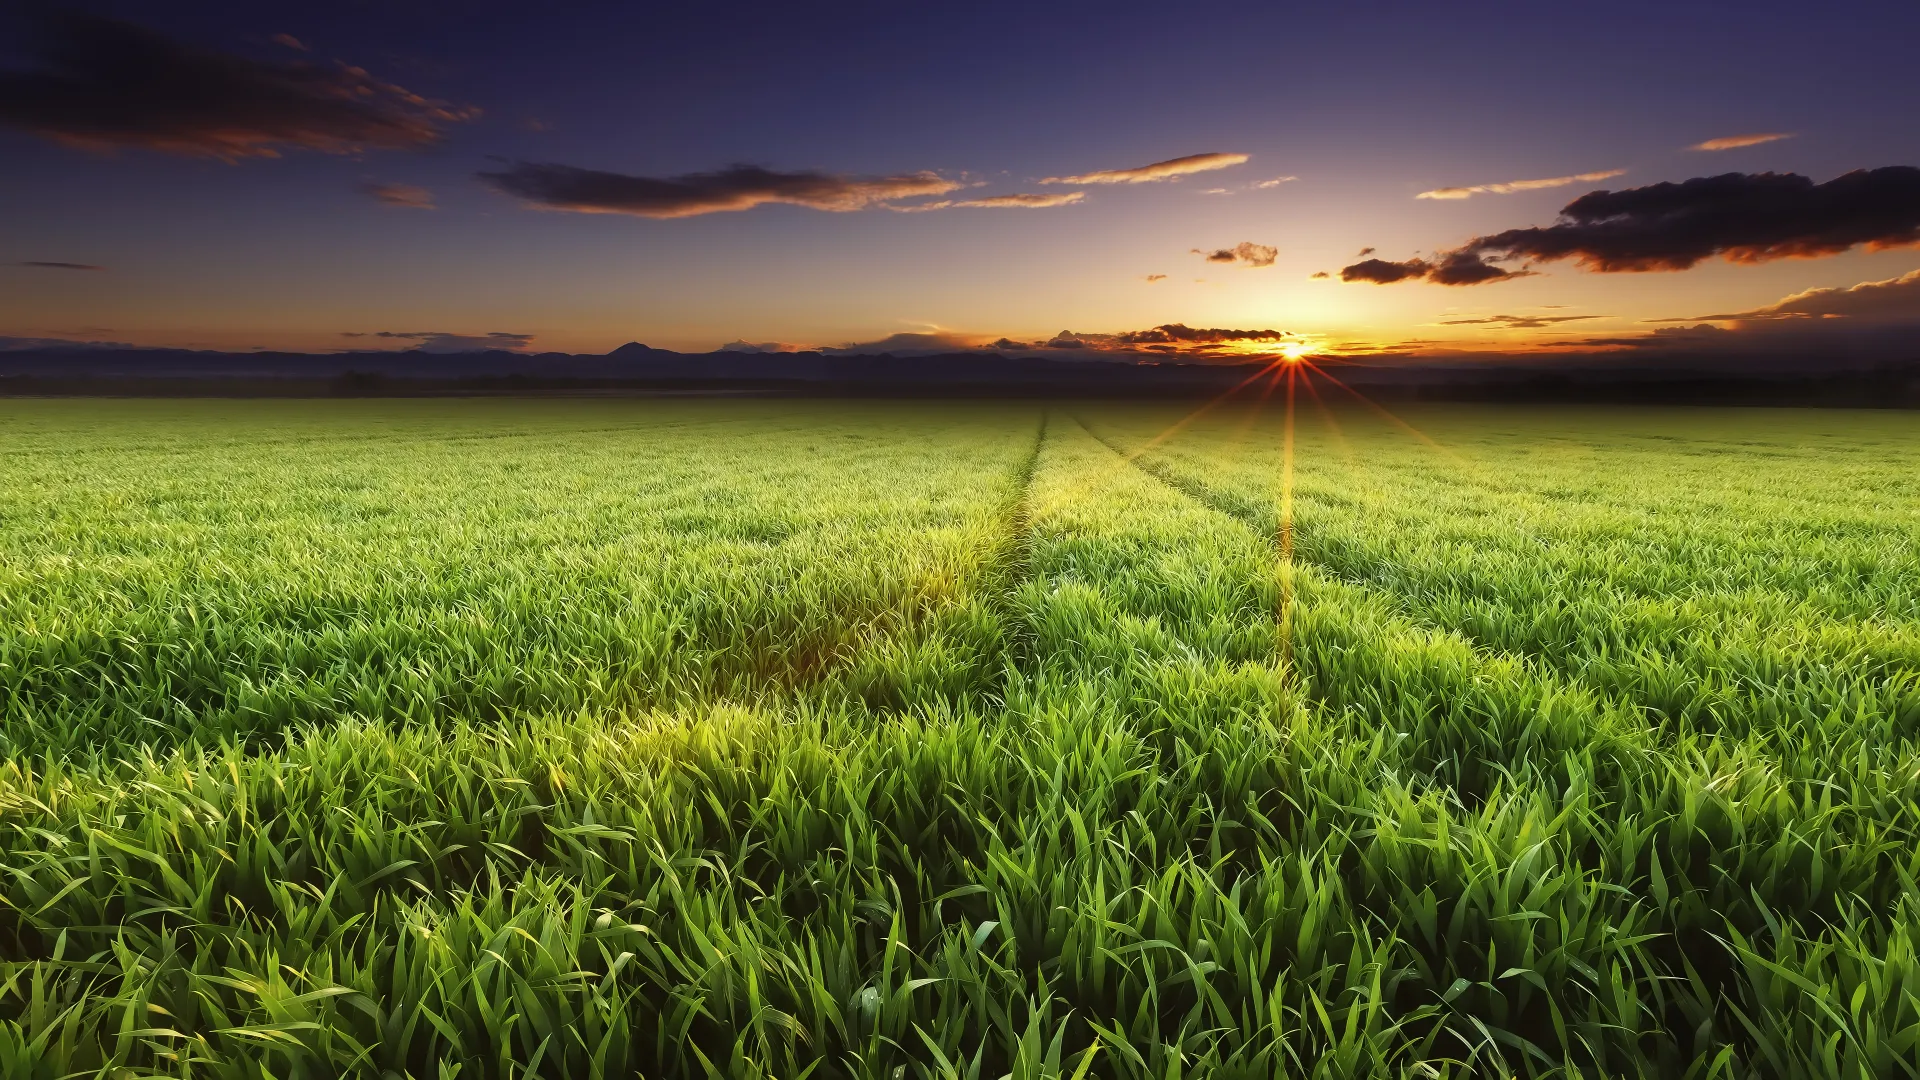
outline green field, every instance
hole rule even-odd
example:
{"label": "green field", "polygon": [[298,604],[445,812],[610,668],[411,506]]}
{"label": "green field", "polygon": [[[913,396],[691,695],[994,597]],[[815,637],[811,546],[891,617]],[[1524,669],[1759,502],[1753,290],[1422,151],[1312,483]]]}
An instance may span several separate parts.
{"label": "green field", "polygon": [[1262,415],[1223,407],[1175,428],[1186,407],[602,400],[322,402],[0,401],[0,1076],[924,1078],[1386,1076],[1900,1077],[1920,1074],[1920,417],[1868,412],[1438,408],[1328,413],[1303,396],[1291,455],[1277,397]]}

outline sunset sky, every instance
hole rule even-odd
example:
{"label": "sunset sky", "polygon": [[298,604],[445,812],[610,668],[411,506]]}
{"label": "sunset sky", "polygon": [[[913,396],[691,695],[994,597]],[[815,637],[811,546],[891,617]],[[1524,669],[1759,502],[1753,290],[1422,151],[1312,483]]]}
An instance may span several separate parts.
{"label": "sunset sky", "polygon": [[[468,5],[371,3],[106,5],[0,22],[0,338],[89,340],[204,348],[321,350],[491,342],[528,349],[599,352],[630,341],[695,352],[734,342],[813,348],[925,335],[954,342],[1152,344],[1154,326],[1273,331],[1313,351],[1601,348],[1724,315],[1709,335],[1911,326],[1919,317],[1920,206],[1920,136],[1912,67],[1920,4],[1312,5],[840,5],[827,17],[814,5]],[[1557,216],[1580,196],[1729,174],[1736,178],[1607,203],[1601,226]],[[1777,306],[1794,293],[1886,284]],[[1502,280],[1443,284],[1458,266]]]}

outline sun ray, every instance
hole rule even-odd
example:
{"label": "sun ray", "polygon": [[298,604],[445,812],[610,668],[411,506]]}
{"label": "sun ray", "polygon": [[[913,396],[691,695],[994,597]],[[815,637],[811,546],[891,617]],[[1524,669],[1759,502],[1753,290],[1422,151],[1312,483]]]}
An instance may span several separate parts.
{"label": "sun ray", "polygon": [[1452,450],[1441,444],[1413,425],[1322,368],[1315,366],[1314,370],[1345,391],[1382,417],[1427,445],[1455,464],[1472,471],[1472,464]]}
{"label": "sun ray", "polygon": [[1176,435],[1202,416],[1213,410],[1259,378],[1280,367],[1286,362],[1284,358],[1277,358],[1228,390],[1212,399],[1188,414],[1136,449],[1128,457],[1129,461],[1134,460]]}

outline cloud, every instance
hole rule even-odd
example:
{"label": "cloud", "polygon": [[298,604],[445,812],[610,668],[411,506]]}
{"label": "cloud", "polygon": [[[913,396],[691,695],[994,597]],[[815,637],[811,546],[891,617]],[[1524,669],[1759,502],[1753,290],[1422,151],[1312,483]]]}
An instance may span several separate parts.
{"label": "cloud", "polygon": [[1269,189],[1277,187],[1285,183],[1297,181],[1299,177],[1291,175],[1286,175],[1255,182],[1252,186],[1256,189]]}
{"label": "cloud", "polygon": [[1024,193],[985,197],[971,200],[945,200],[907,205],[887,204],[888,209],[905,213],[927,212],[956,208],[1044,208],[1079,203],[1086,193],[1077,191],[1064,193]]}
{"label": "cloud", "polygon": [[1398,262],[1373,258],[1343,268],[1340,272],[1341,281],[1391,284],[1408,280],[1426,280],[1445,285],[1471,285],[1534,275],[1530,269],[1508,270],[1491,265],[1475,254],[1458,252],[1444,254],[1432,262],[1418,257]]}
{"label": "cloud", "polygon": [[1198,248],[1192,249],[1192,253],[1201,254],[1208,262],[1227,263],[1243,262],[1251,268],[1263,268],[1272,266],[1276,260],[1278,251],[1277,247],[1249,242],[1242,242],[1234,247],[1207,251]]}
{"label": "cloud", "polygon": [[1144,280],[1150,284],[1164,280],[1169,276],[1163,273],[1147,274]]}
{"label": "cloud", "polygon": [[842,355],[892,353],[896,355],[935,354],[970,351],[975,348],[974,340],[946,332],[902,332],[871,342],[849,343],[836,347],[825,347],[818,350],[824,353]]}
{"label": "cloud", "polygon": [[[517,351],[529,346],[534,335],[517,333],[493,332],[482,335],[464,335],[446,332],[403,332],[381,331],[370,336],[382,338],[417,342],[413,347],[427,353],[451,353],[493,350]],[[343,332],[344,337],[359,337],[368,335]]]}
{"label": "cloud", "polygon": [[1031,347],[1028,343],[1002,337],[991,343],[990,347],[999,350],[1025,350]]}
{"label": "cloud", "polygon": [[60,261],[27,260],[14,263],[16,267],[25,268],[76,271],[104,271],[106,267],[94,264]]}
{"label": "cloud", "polygon": [[1720,151],[1747,147],[1787,139],[1794,137],[1792,133],[1758,133],[1710,139],[1687,148],[1696,151]]}
{"label": "cloud", "polygon": [[1366,282],[1376,284],[1390,284],[1424,277],[1431,269],[1431,264],[1421,259],[1416,258],[1398,262],[1373,258],[1342,268],[1339,276],[1343,282]]}
{"label": "cloud", "polygon": [[1375,253],[1377,248],[1370,246],[1360,249],[1356,256],[1358,258],[1364,258]]}
{"label": "cloud", "polygon": [[311,51],[308,46],[295,36],[285,33],[276,33],[269,39],[273,42],[298,51],[305,52]]}
{"label": "cloud", "polygon": [[735,340],[722,345],[716,351],[753,354],[775,354],[808,351],[808,347],[796,344],[783,342],[769,342],[753,343],[742,340]]}
{"label": "cloud", "polygon": [[73,146],[101,149],[132,147],[225,160],[278,156],[282,147],[343,154],[366,148],[416,148],[438,141],[443,126],[470,119],[479,113],[427,99],[352,66],[260,62],[187,45],[131,23],[64,12],[39,18],[38,69],[0,72],[0,122]]}
{"label": "cloud", "polygon": [[1162,161],[1134,168],[1098,171],[1081,175],[1043,178],[1041,184],[1108,184],[1156,182],[1202,172],[1217,170],[1245,163],[1250,156],[1242,153],[1205,153]]}
{"label": "cloud", "polygon": [[1577,183],[1605,180],[1624,174],[1624,168],[1542,179],[1522,180],[1465,187],[1450,187],[1435,189],[1419,193],[1415,198],[1435,200],[1457,200],[1468,199],[1477,194],[1505,194],[1562,187]]}
{"label": "cloud", "polygon": [[1583,196],[1566,206],[1554,226],[1515,229],[1472,240],[1459,253],[1498,258],[1573,259],[1584,269],[1599,272],[1684,270],[1716,255],[1741,264],[1832,255],[1863,245],[1875,250],[1920,243],[1920,167],[1895,166],[1850,172],[1820,185],[1794,173],[1729,174]]}
{"label": "cloud", "polygon": [[[0,336],[0,352],[31,351],[50,349],[131,349],[141,347],[125,342],[68,338],[45,337]],[[113,331],[105,330],[96,332],[109,333]],[[83,334],[90,331],[77,331]]]}
{"label": "cloud", "polygon": [[1729,321],[1754,322],[1842,319],[1864,322],[1920,322],[1920,269],[1899,277],[1857,284],[1849,287],[1809,289],[1789,296],[1773,304],[1746,312],[1697,316],[1682,320],[1657,320],[1681,322],[1712,322]]}
{"label": "cloud", "polygon": [[1383,283],[1422,278],[1442,284],[1471,285],[1528,275],[1531,270],[1507,271],[1487,261],[1571,259],[1584,270],[1605,273],[1686,270],[1715,255],[1740,264],[1828,256],[1861,246],[1876,250],[1920,244],[1920,167],[1891,166],[1850,172],[1820,185],[1794,173],[1726,174],[1622,190],[1592,192],[1569,203],[1552,226],[1513,229],[1476,238],[1430,262],[1418,258],[1397,264],[1374,259],[1342,269],[1342,280]]}
{"label": "cloud", "polygon": [[433,192],[418,186],[396,183],[373,183],[362,186],[361,190],[384,205],[395,207],[432,210],[436,209]]}
{"label": "cloud", "polygon": [[1609,317],[1600,315],[1543,316],[1494,315],[1485,317],[1449,320],[1443,320],[1440,325],[1488,325],[1503,329],[1544,329],[1563,323]]}
{"label": "cloud", "polygon": [[1319,271],[1309,276],[1312,279],[1328,279],[1332,275],[1325,271]]}
{"label": "cloud", "polygon": [[1232,194],[1231,190],[1227,188],[1213,188],[1209,189],[1204,189],[1200,194],[1209,195],[1227,195]]}
{"label": "cloud", "polygon": [[1286,331],[1262,329],[1193,328],[1174,322],[1146,330],[1127,332],[1113,335],[1114,340],[1124,345],[1157,344],[1216,344],[1241,341],[1276,341],[1290,336]]}
{"label": "cloud", "polygon": [[784,203],[837,212],[858,211],[901,198],[945,194],[965,185],[928,171],[880,177],[856,177],[808,171],[780,172],[749,165],[736,165],[714,172],[694,173],[668,178],[649,178],[556,164],[517,162],[505,170],[477,174],[488,185],[539,208],[588,213],[624,214],[659,219],[679,218],[718,212],[746,210],[767,203]]}

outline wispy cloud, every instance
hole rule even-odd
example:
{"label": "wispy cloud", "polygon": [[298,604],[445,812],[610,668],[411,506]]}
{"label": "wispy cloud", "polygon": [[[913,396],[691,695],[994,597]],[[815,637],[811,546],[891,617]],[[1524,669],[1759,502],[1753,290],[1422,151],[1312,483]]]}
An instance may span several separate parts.
{"label": "wispy cloud", "polygon": [[503,170],[478,174],[482,181],[537,208],[587,213],[621,214],[660,219],[680,218],[719,212],[740,211],[771,203],[786,203],[831,212],[851,212],[882,205],[892,200],[949,193],[966,185],[929,171],[878,177],[859,177],[808,171],[782,172],[740,164],[719,171],[653,178],[547,163],[518,162]]}
{"label": "wispy cloud", "polygon": [[1444,320],[1439,325],[1486,325],[1501,329],[1538,329],[1549,328],[1562,323],[1582,321],[1608,317],[1599,315],[1541,316],[1511,315],[1494,315],[1485,317]]}
{"label": "wispy cloud", "polygon": [[1239,262],[1254,268],[1271,267],[1279,254],[1277,247],[1249,242],[1242,242],[1234,247],[1218,249],[1210,251],[1197,248],[1192,249],[1192,253],[1201,255],[1209,262],[1228,264]]}
{"label": "wispy cloud", "polygon": [[371,338],[413,342],[412,347],[428,353],[452,353],[494,350],[517,351],[525,348],[533,341],[533,335],[520,333],[493,332],[482,335],[468,335],[441,331],[419,332],[380,331],[372,333],[342,332],[341,336],[348,338]]}
{"label": "wispy cloud", "polygon": [[103,271],[107,268],[101,265],[62,261],[34,260],[25,260],[12,264],[22,268],[73,271]]}
{"label": "wispy cloud", "polygon": [[362,187],[362,191],[384,205],[403,208],[432,210],[436,208],[434,196],[430,190],[418,186],[396,183],[372,183]]}
{"label": "wispy cloud", "polygon": [[1206,153],[1171,159],[1133,168],[1098,171],[1079,175],[1043,178],[1040,183],[1046,184],[1131,184],[1167,180],[1198,173],[1222,169],[1241,164],[1249,160],[1249,155],[1242,153]]}
{"label": "wispy cloud", "polygon": [[275,43],[302,52],[310,51],[309,47],[298,38],[288,33],[276,33],[268,39]]}
{"label": "wispy cloud", "polygon": [[133,23],[63,12],[38,19],[37,70],[0,71],[0,123],[71,145],[90,148],[134,147],[225,160],[277,156],[284,147],[345,154],[365,148],[413,148],[435,143],[446,125],[473,118],[479,110],[452,107],[382,81],[355,66],[261,62],[184,44]]}
{"label": "wispy cloud", "polygon": [[1029,209],[1053,207],[1073,204],[1083,200],[1086,193],[1076,191],[1061,193],[1021,193],[983,197],[978,199],[955,201],[944,200],[926,203],[899,205],[890,203],[887,208],[901,212],[920,212],[959,208],[1018,208]]}
{"label": "wispy cloud", "polygon": [[1920,269],[1898,277],[1862,283],[1847,287],[1808,289],[1758,309],[1733,313],[1695,316],[1684,319],[1654,320],[1662,322],[1713,322],[1728,321],[1751,322],[1844,319],[1859,321],[1920,322]]}
{"label": "wispy cloud", "polygon": [[798,344],[774,341],[754,343],[740,339],[723,344],[717,351],[753,354],[774,354],[807,351],[809,347]]}
{"label": "wispy cloud", "polygon": [[1297,181],[1299,177],[1291,175],[1285,175],[1255,182],[1252,186],[1256,189],[1271,189],[1289,182]]}
{"label": "wispy cloud", "polygon": [[1742,148],[1788,139],[1794,137],[1794,133],[1755,133],[1709,139],[1688,148],[1692,151],[1721,151]]}
{"label": "wispy cloud", "polygon": [[1562,187],[1577,183],[1599,181],[1625,174],[1624,168],[1557,177],[1516,181],[1460,187],[1445,187],[1419,193],[1415,198],[1435,200],[1458,200],[1467,199],[1479,194],[1506,194]]}
{"label": "wispy cloud", "polygon": [[1168,275],[1160,273],[1146,275],[1144,279],[1148,284],[1153,284],[1167,279]]}

